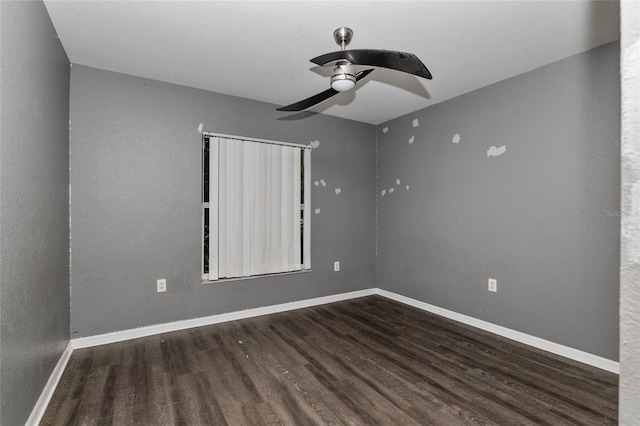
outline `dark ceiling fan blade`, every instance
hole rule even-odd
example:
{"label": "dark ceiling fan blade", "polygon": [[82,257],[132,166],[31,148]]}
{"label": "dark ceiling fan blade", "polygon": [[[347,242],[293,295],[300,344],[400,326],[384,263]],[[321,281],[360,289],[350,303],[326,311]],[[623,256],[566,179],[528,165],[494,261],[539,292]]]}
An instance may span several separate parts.
{"label": "dark ceiling fan blade", "polygon": [[[328,99],[336,94],[341,93],[331,88],[330,88],[320,93],[303,100],[290,105],[279,108],[276,109],[279,111],[302,111]],[[356,76],[356,82],[360,81],[363,78],[373,71],[373,69],[368,69],[357,73]]]}
{"label": "dark ceiling fan blade", "polygon": [[339,92],[331,88],[330,88],[320,93],[308,98],[290,105],[278,108],[277,107],[277,111],[300,111],[304,110],[321,102],[339,93]]}
{"label": "dark ceiling fan blade", "polygon": [[355,65],[375,66],[392,69],[411,74],[428,79],[432,79],[432,75],[423,63],[414,54],[405,52],[367,49],[362,49],[358,50],[344,50],[328,53],[311,59],[311,62],[322,66],[328,63],[338,60],[346,60]]}

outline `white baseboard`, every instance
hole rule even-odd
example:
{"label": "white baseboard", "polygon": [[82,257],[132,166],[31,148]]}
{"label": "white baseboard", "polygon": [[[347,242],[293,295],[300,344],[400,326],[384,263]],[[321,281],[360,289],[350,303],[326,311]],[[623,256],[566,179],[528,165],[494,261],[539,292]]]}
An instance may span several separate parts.
{"label": "white baseboard", "polygon": [[543,350],[589,365],[617,374],[619,374],[619,363],[608,359],[530,335],[475,318],[452,311],[381,289],[375,289],[378,295],[448,318],[522,343]]}
{"label": "white baseboard", "polygon": [[614,373],[619,374],[619,363],[608,359],[504,327],[391,292],[377,288],[372,288],[363,290],[251,309],[168,323],[80,338],[72,339],[70,344],[73,349],[84,348],[123,341],[157,334],[249,318],[335,302],[371,295],[378,295],[490,332],[528,345],[543,350]]}
{"label": "white baseboard", "polygon": [[84,348],[123,341],[157,334],[265,315],[325,304],[372,295],[379,295],[422,310],[472,326],[519,342],[558,355],[617,374],[619,374],[619,363],[614,361],[494,324],[388,291],[377,288],[363,290],[257,308],[151,326],[80,338],[72,339],[61,356],[27,421],[25,426],[34,426],[39,424],[43,416],[74,349]]}
{"label": "white baseboard", "polygon": [[38,400],[35,405],[25,425],[26,426],[35,426],[39,424],[47,408],[60,379],[70,358],[73,349],[70,342],[69,342],[66,347],[54,369]]}
{"label": "white baseboard", "polygon": [[174,331],[220,323],[287,311],[367,296],[376,294],[376,288],[356,291],[274,305],[251,309],[174,322],[149,326],[92,336],[72,339],[71,344],[73,349],[85,348],[164,333]]}

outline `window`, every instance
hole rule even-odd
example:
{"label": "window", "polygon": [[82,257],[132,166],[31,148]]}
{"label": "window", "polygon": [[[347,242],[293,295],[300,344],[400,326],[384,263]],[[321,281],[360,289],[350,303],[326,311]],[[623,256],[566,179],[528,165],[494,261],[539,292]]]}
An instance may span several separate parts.
{"label": "window", "polygon": [[202,279],[210,281],[226,278],[247,277],[310,269],[310,147],[275,142],[204,133],[203,140],[202,231]]}

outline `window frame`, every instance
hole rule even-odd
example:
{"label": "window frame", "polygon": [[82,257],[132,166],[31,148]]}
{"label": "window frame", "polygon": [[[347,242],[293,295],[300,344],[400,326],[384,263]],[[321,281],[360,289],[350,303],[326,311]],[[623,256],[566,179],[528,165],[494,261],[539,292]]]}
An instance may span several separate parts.
{"label": "window frame", "polygon": [[[202,148],[201,189],[201,253],[200,270],[202,283],[212,283],[232,280],[249,279],[311,271],[311,145],[304,145],[271,140],[253,138],[209,132],[201,132]],[[300,150],[300,210],[301,240],[300,249],[301,253],[300,262],[300,269],[279,272],[231,277],[211,278],[205,266],[205,260],[213,255],[219,256],[217,244],[211,243],[213,237],[217,243],[219,236],[217,231],[211,232],[213,222],[218,222],[218,177],[212,180],[210,164],[219,162],[218,152],[206,146],[212,138],[222,138],[242,141],[294,147]],[[205,235],[206,226],[207,209],[209,209],[208,235]],[[208,253],[205,253],[205,246],[208,246]],[[207,153],[209,161],[207,165]],[[206,171],[209,175],[205,176]]]}

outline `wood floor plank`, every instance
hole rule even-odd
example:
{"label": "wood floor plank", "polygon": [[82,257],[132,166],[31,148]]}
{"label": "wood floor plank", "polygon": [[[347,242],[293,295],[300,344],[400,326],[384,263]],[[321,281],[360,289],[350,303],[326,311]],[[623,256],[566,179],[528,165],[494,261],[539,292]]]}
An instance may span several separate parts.
{"label": "wood floor plank", "polygon": [[[227,390],[239,401],[245,405],[256,405],[263,402],[253,383],[250,381],[245,382],[245,373],[242,371],[235,371],[232,364],[223,353],[217,350],[202,351],[201,355],[206,356],[206,364],[219,373]],[[209,375],[212,372],[206,371]]]}
{"label": "wood floor plank", "polygon": [[[570,359],[559,357],[537,348],[522,344],[501,336],[496,335],[474,327],[431,314],[426,313],[421,310],[381,297],[375,297],[370,301],[374,305],[383,306],[394,314],[389,316],[397,321],[402,321],[413,325],[417,332],[427,331],[433,333],[438,333],[443,336],[454,337],[461,334],[465,339],[453,339],[462,342],[476,342],[480,341],[488,346],[517,355],[526,361],[525,366],[535,366],[541,364],[553,367],[561,374],[570,373],[590,382],[601,384],[609,390],[617,390],[618,378],[616,374],[603,371]],[[424,328],[421,324],[425,324]]]}
{"label": "wood floor plank", "polygon": [[280,337],[269,329],[265,330],[256,331],[252,334],[260,344],[258,346],[248,348],[254,360],[273,374],[281,373],[294,367],[308,363],[301,355],[279,338]]}
{"label": "wood floor plank", "polygon": [[102,425],[204,425],[447,425],[611,425],[617,422],[618,376],[382,297],[370,296],[309,308],[173,332],[73,352],[40,424],[45,425],[85,426]]}
{"label": "wood floor plank", "polygon": [[147,359],[146,366],[146,372],[148,384],[148,397],[151,405],[159,406],[174,403],[180,401],[181,397],[178,391],[177,382],[177,377],[173,371],[173,365],[168,345],[162,335],[152,336],[145,341],[145,351]]}
{"label": "wood floor plank", "polygon": [[[93,348],[90,349],[81,350],[73,353],[43,416],[42,424],[54,424],[60,418],[66,418],[72,414],[74,422],[81,396],[83,391],[91,369]],[[68,409],[71,404],[75,410]]]}
{"label": "wood floor plank", "polygon": [[355,425],[365,425],[351,409],[334,393],[330,391],[311,374],[305,366],[294,367],[294,368],[288,372],[297,382],[302,384],[307,389],[311,389],[316,396],[324,403],[339,420],[338,424]]}
{"label": "wood floor plank", "polygon": [[165,337],[168,344],[176,376],[187,374],[198,371],[199,367],[196,354],[197,350],[189,337],[189,333],[167,333]]}
{"label": "wood floor plank", "polygon": [[209,350],[218,348],[214,339],[212,339],[212,328],[208,327],[198,327],[191,329],[187,330],[188,339],[192,344],[195,351]]}
{"label": "wood floor plank", "polygon": [[371,414],[367,406],[361,406],[351,393],[347,392],[346,387],[340,382],[329,380],[324,373],[311,364],[307,364],[306,367],[312,376],[326,389],[340,399],[341,402],[346,405],[351,412],[360,419],[361,422],[367,425],[376,425],[380,424]]}
{"label": "wood floor plank", "polygon": [[92,358],[91,369],[95,370],[114,365],[118,364],[120,362],[121,352],[121,348],[124,344],[119,342],[96,347],[93,352]]}
{"label": "wood floor plank", "polygon": [[356,401],[360,406],[369,407],[369,412],[380,424],[387,425],[398,425],[407,426],[420,425],[414,419],[405,412],[397,407],[390,401],[356,377],[350,377],[340,383],[351,396],[352,400]]}
{"label": "wood floor plank", "polygon": [[293,424],[295,420],[291,417],[289,413],[284,412],[284,416],[282,419],[273,407],[268,401],[257,406],[258,411],[264,424],[271,426]]}
{"label": "wood floor plank", "polygon": [[229,376],[224,374],[216,359],[208,354],[209,350],[198,353],[202,360],[203,369],[201,373],[206,376],[210,385],[210,391],[216,399],[225,418],[229,423],[243,425],[261,424],[263,423],[257,411],[253,402],[249,403],[244,403],[236,397],[231,390],[233,385],[229,382]]}
{"label": "wood floor plank", "polygon": [[346,370],[352,376],[357,378],[365,384],[383,396],[399,408],[405,409],[413,404],[406,398],[409,394],[408,389],[394,376],[385,374],[383,370],[379,369],[373,364],[369,363],[368,359],[355,356],[350,356],[339,348],[332,346],[331,342],[327,340],[316,340],[314,344],[316,352],[324,353],[326,357],[331,359]]}
{"label": "wood floor plank", "polygon": [[[465,365],[450,363],[442,364],[447,358],[440,358],[440,354],[433,352],[425,346],[418,348],[413,342],[403,341],[401,350],[406,359],[421,362],[421,356],[431,354],[433,357],[428,366],[432,380],[439,381],[446,383],[448,388],[464,389],[463,395],[468,398],[464,405],[470,408],[475,407],[476,412],[501,424],[527,424],[531,422],[538,424],[546,423],[537,410],[533,409],[527,413],[518,405],[510,404],[508,394],[494,388],[489,392],[485,383],[476,381],[464,380],[465,376],[464,372]],[[397,343],[392,342],[384,336],[367,331],[362,333],[384,344],[387,348],[397,345]],[[475,359],[466,359],[473,366]],[[490,394],[493,398],[487,398],[485,394]],[[477,398],[473,396],[474,392],[478,394]]]}
{"label": "wood floor plank", "polygon": [[255,336],[260,344],[260,348],[264,350],[269,350],[269,353],[279,361],[283,366],[292,368],[295,366],[299,366],[308,363],[308,360],[293,347],[289,345],[286,341],[282,339],[280,335],[273,331],[271,327],[267,326],[258,330]]}
{"label": "wood floor plank", "polygon": [[[443,360],[450,360],[454,359],[463,364],[477,367],[508,379],[516,383],[526,383],[529,388],[536,390],[543,389],[547,392],[552,392],[558,400],[574,405],[579,403],[585,411],[590,411],[592,406],[598,406],[605,416],[612,415],[616,408],[602,396],[584,391],[586,389],[564,384],[562,375],[541,372],[536,369],[526,368],[519,362],[506,362],[512,358],[508,356],[493,356],[481,350],[470,351],[470,345],[464,345],[461,349],[457,342],[445,348],[439,348],[442,353],[437,356]],[[414,337],[411,342],[406,342],[407,345],[416,345],[425,350],[424,345],[420,345],[420,338]],[[468,353],[473,353],[473,357],[469,357]]]}
{"label": "wood floor plank", "polygon": [[256,393],[259,400],[264,401],[269,401],[278,397],[282,389],[281,385],[274,375],[267,373],[259,363],[260,361],[259,354],[264,351],[256,345],[246,345],[238,343],[223,334],[220,339],[220,345],[222,349],[228,350],[228,357],[233,358],[233,365],[235,369],[244,372],[243,379],[246,383],[250,382]]}
{"label": "wood floor plank", "polygon": [[426,401],[428,402],[412,406],[407,410],[407,414],[419,423],[425,425],[458,425],[471,426],[488,425],[497,426],[497,424],[486,419],[472,415],[464,409],[449,407],[445,410],[442,403],[437,401]]}
{"label": "wood floor plank", "polygon": [[301,337],[291,333],[288,329],[280,328],[276,325],[269,326],[273,332],[305,358],[307,362],[313,365],[332,380],[340,380],[349,376],[350,372],[329,357],[324,356],[324,354],[318,351]]}
{"label": "wood floor plank", "polygon": [[308,381],[301,380],[299,376],[292,371],[287,371],[280,376],[283,387],[281,394],[287,397],[281,399],[286,402],[289,409],[304,415],[305,419],[314,424],[338,425],[342,424],[325,403],[317,390],[310,385]]}
{"label": "wood floor plank", "polygon": [[92,418],[109,418],[113,416],[113,412],[116,392],[117,370],[117,365],[110,365],[101,369],[92,371],[87,381],[86,388],[82,395],[81,402],[78,413],[77,424],[83,424],[90,422]]}
{"label": "wood floor plank", "polygon": [[55,405],[53,409],[47,411],[43,417],[40,424],[42,425],[61,426],[71,426],[76,424],[77,416],[80,404],[80,399],[68,399],[70,400],[65,400]]}
{"label": "wood floor plank", "polygon": [[473,409],[472,402],[475,394],[467,389],[460,387],[455,378],[448,374],[442,374],[432,363],[414,359],[410,357],[406,358],[383,346],[378,346],[376,340],[362,335],[355,338],[364,346],[377,354],[371,361],[411,383],[425,393],[453,407],[455,411],[461,408],[468,410],[471,418],[483,418],[486,422],[490,418],[483,415],[485,409],[477,410]]}
{"label": "wood floor plank", "polygon": [[96,348],[89,348],[87,349],[82,349],[78,351],[74,351],[63,374],[54,394],[51,400],[68,400],[79,399],[83,391],[90,373],[91,367],[93,361],[92,356]]}
{"label": "wood floor plank", "polygon": [[204,373],[200,371],[178,377],[177,382],[178,392],[182,397],[179,401],[192,400],[190,405],[195,407],[197,411],[197,418],[206,424],[215,424],[226,425],[227,423],[222,412],[221,408],[210,383]]}
{"label": "wood floor plank", "polygon": [[297,413],[303,422],[308,420],[312,424],[326,423],[331,424],[338,424],[332,420],[333,415],[321,402],[317,401],[312,392],[306,390],[289,375],[289,371],[278,372],[274,375],[260,371],[260,366],[254,362],[255,350],[258,343],[254,341],[249,345],[236,341],[237,335],[231,336],[223,334],[218,337],[218,344],[227,359],[232,365],[235,371],[242,372],[243,382],[252,389],[261,401],[277,401],[272,406],[276,411],[286,406]]}
{"label": "wood floor plank", "polygon": [[[476,365],[487,369],[491,369],[498,374],[503,374],[513,379],[527,382],[530,387],[534,389],[538,388],[542,380],[547,390],[552,389],[558,399],[571,403],[572,402],[584,404],[582,408],[589,412],[592,406],[597,406],[599,411],[603,412],[604,417],[610,417],[615,409],[615,404],[605,402],[606,398],[596,394],[590,394],[583,388],[578,388],[574,386],[568,386],[563,382],[562,377],[550,372],[546,375],[536,370],[528,371],[518,362],[509,365],[506,360],[512,358],[509,354],[501,357],[491,356],[480,350],[470,351],[470,344],[465,341],[463,350],[456,351],[455,347],[460,346],[461,341],[456,341],[449,345],[438,350],[443,353],[434,355],[440,358],[464,358],[465,365]],[[422,342],[421,349],[427,351],[432,340],[414,335],[409,339],[403,337],[403,348],[409,348]],[[466,355],[473,352],[473,357]],[[500,362],[495,362],[497,358]]]}
{"label": "wood floor plank", "polygon": [[[595,399],[598,403],[609,404],[609,408],[616,409],[615,404],[611,405],[611,397],[615,397],[616,390],[603,381],[585,380],[584,371],[579,373],[575,367],[563,368],[558,364],[553,365],[543,362],[539,362],[540,357],[534,360],[515,355],[512,350],[516,345],[496,347],[488,343],[486,338],[481,342],[476,335],[469,336],[462,334],[467,338],[454,340],[447,347],[451,349],[455,347],[460,348],[459,353],[469,353],[478,354],[494,363],[499,360],[499,364],[507,365],[517,370],[527,372],[542,379],[553,378],[554,382],[571,390],[579,388],[581,392],[589,393],[590,395],[583,394],[581,398]],[[429,330],[424,330],[420,333],[414,333],[409,337],[403,337],[406,341],[410,339],[412,343],[431,345],[435,339],[433,332]],[[451,356],[452,352],[440,354],[442,356]]]}

